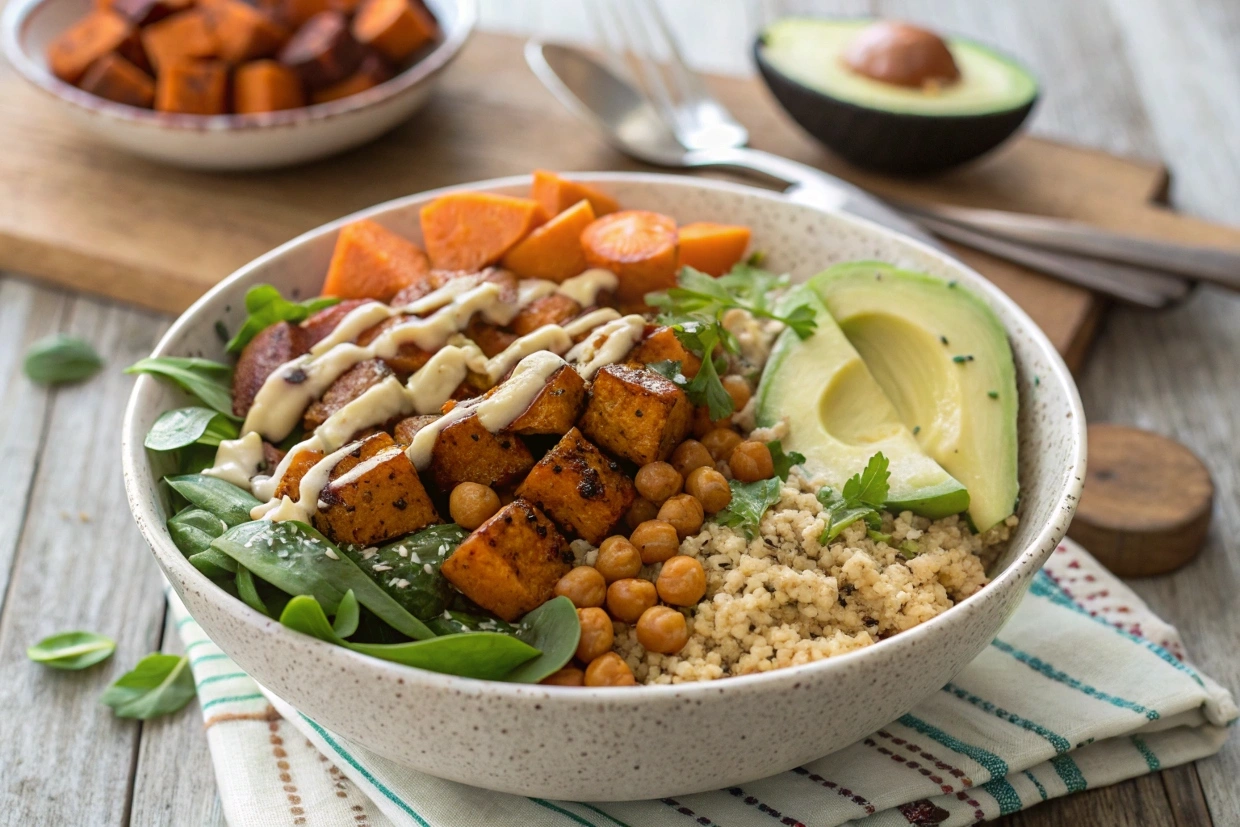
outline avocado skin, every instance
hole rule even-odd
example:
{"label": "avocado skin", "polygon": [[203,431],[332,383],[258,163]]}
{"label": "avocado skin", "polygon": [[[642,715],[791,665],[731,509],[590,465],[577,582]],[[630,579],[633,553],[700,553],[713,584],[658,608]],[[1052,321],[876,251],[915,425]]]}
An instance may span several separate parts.
{"label": "avocado skin", "polygon": [[836,98],[788,78],[766,60],[763,53],[763,40],[760,35],[754,44],[754,57],[761,74],[773,95],[799,125],[831,150],[859,168],[889,174],[921,175],[939,172],[978,158],[1001,144],[1021,126],[1037,103],[1036,96],[1021,106],[1000,112],[964,115],[926,115],[899,113],[862,107]]}

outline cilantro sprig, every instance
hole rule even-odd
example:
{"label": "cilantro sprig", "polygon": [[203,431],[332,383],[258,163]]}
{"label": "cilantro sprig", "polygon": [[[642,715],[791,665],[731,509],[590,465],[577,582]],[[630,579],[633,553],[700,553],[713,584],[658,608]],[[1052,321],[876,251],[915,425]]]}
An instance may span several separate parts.
{"label": "cilantro sprig", "polygon": [[880,513],[889,494],[889,460],[880,452],[871,457],[865,469],[848,480],[839,493],[828,487],[819,490],[816,496],[827,513],[827,524],[819,542],[825,544],[833,540],[849,525],[859,519],[864,520],[871,531],[881,531]]}
{"label": "cilantro sprig", "polygon": [[755,531],[767,509],[778,503],[781,497],[781,480],[775,477],[750,483],[742,483],[735,480],[729,481],[732,497],[727,507],[716,514],[715,520],[718,524],[728,527],[740,528],[748,539],[752,539]]}
{"label": "cilantro sprig", "polygon": [[802,464],[807,460],[804,455],[795,451],[785,453],[779,439],[766,443],[771,455],[776,475],[782,480],[786,481],[793,466]]}
{"label": "cilantro sprig", "polygon": [[777,320],[793,329],[801,340],[807,338],[815,329],[814,309],[802,304],[786,314],[777,313],[771,303],[771,296],[789,285],[788,275],[778,275],[746,263],[739,263],[727,274],[716,279],[691,267],[682,268],[678,278],[678,286],[661,292],[647,294],[646,301],[653,306],[658,307],[666,317],[703,316],[719,319],[729,309],[739,309],[747,311],[757,317]]}

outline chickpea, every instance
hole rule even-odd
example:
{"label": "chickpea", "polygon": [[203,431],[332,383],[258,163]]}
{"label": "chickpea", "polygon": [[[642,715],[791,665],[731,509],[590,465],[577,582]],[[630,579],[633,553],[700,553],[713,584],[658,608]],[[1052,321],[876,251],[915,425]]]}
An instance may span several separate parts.
{"label": "chickpea", "polygon": [[654,606],[644,612],[637,623],[636,632],[639,643],[648,651],[669,655],[676,654],[685,646],[689,637],[686,620],[680,612],[664,606]]}
{"label": "chickpea", "polygon": [[658,511],[658,506],[643,497],[637,497],[624,518],[625,523],[629,529],[631,531],[643,522],[655,519]]}
{"label": "chickpea", "polygon": [[539,681],[543,685],[568,686],[584,686],[584,671],[574,666],[567,666]]}
{"label": "chickpea", "polygon": [[627,539],[618,535],[607,538],[599,548],[595,568],[608,584],[622,579],[636,577],[642,566],[641,556],[636,547]]}
{"label": "chickpea", "polygon": [[713,514],[727,507],[730,502],[732,495],[730,487],[725,477],[715,469],[703,468],[697,468],[689,476],[686,487],[687,493],[697,499],[702,505],[705,512]]}
{"label": "chickpea", "polygon": [[681,540],[700,531],[703,524],[705,515],[703,504],[696,498],[688,494],[682,494],[671,498],[660,508],[658,520],[672,524]]}
{"label": "chickpea", "polygon": [[695,440],[684,440],[673,452],[671,459],[671,464],[682,476],[686,476],[694,469],[698,467],[714,467],[714,461],[709,451],[699,442]]}
{"label": "chickpea", "polygon": [[627,578],[612,583],[607,589],[607,609],[613,619],[626,623],[635,623],[644,611],[657,603],[657,593],[654,584],[646,580],[634,578]]}
{"label": "chickpea", "polygon": [[663,564],[656,582],[656,589],[661,599],[668,604],[676,606],[691,606],[697,604],[706,593],[706,577],[702,564],[695,558],[684,555],[676,555]]}
{"label": "chickpea", "polygon": [[681,492],[684,480],[683,476],[669,463],[660,461],[649,463],[641,467],[635,475],[634,482],[638,492],[642,497],[656,504],[661,504],[669,498]]}
{"label": "chickpea", "polygon": [[619,655],[612,651],[595,659],[587,666],[584,676],[585,686],[631,686],[636,685],[636,681],[629,667]]}
{"label": "chickpea", "polygon": [[744,441],[735,448],[729,461],[729,466],[734,478],[742,482],[748,483],[770,478],[774,475],[773,462],[770,451],[765,444],[754,441]]}
{"label": "chickpea", "polygon": [[581,634],[575,656],[581,661],[588,663],[611,650],[614,640],[612,620],[602,608],[584,608],[577,611],[581,629]]}
{"label": "chickpea", "polygon": [[567,596],[577,608],[599,607],[603,605],[606,595],[606,580],[595,568],[588,566],[578,566],[567,573],[555,584],[554,591],[557,596]]}
{"label": "chickpea", "polygon": [[466,530],[475,530],[501,508],[500,498],[491,487],[471,482],[464,482],[455,486],[451,492],[449,502],[449,512],[454,521]]}
{"label": "chickpea", "polygon": [[694,411],[694,415],[691,426],[691,433],[699,439],[704,435],[717,428],[730,426],[732,419],[730,414],[718,420],[712,420],[709,415],[709,410],[707,406],[697,406]]}
{"label": "chickpea", "polygon": [[729,428],[717,428],[704,435],[701,440],[702,445],[707,449],[715,461],[725,461],[729,459],[733,451],[743,440],[740,434]]}
{"label": "chickpea", "polygon": [[721,384],[732,399],[734,410],[739,411],[744,408],[751,398],[752,393],[749,382],[739,375],[733,374],[722,377]]}
{"label": "chickpea", "polygon": [[679,552],[680,540],[676,527],[667,522],[656,519],[643,522],[631,533],[630,540],[639,552],[642,564],[651,564],[665,561]]}

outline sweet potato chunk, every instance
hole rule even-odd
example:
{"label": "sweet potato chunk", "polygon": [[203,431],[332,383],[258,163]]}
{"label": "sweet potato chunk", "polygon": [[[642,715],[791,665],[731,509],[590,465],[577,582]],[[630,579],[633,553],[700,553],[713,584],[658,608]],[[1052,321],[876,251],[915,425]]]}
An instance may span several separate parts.
{"label": "sweet potato chunk", "polygon": [[545,224],[535,229],[504,256],[502,265],[522,278],[537,278],[560,282],[584,272],[586,261],[580,234],[596,217],[589,201],[584,199],[554,217]]}
{"label": "sweet potato chunk", "polygon": [[509,324],[510,329],[519,336],[524,336],[545,325],[552,324],[562,324],[576,317],[582,310],[581,305],[570,297],[556,293],[538,299],[521,309]]}
{"label": "sweet potato chunk", "polygon": [[272,472],[284,458],[286,452],[278,447],[264,440],[262,443],[263,460],[260,469],[261,473],[268,474]]}
{"label": "sweet potato chunk", "polygon": [[279,61],[295,70],[311,89],[318,89],[340,82],[356,71],[364,56],[364,50],[349,31],[347,19],[339,11],[323,11],[313,16],[300,27],[279,52]]}
{"label": "sweet potato chunk", "polygon": [[670,217],[649,211],[627,210],[604,216],[591,223],[582,233],[581,240],[588,266],[609,269],[618,276],[617,298],[622,306],[636,307],[644,304],[644,296],[649,292],[675,287],[677,256],[677,233],[675,221]]}
{"label": "sweet potato chunk", "polygon": [[472,414],[445,427],[440,433],[433,449],[431,467],[436,485],[444,492],[449,492],[460,482],[473,482],[495,487],[509,484],[525,474],[535,463],[528,448],[520,438],[511,434],[493,434],[481,425],[476,415]]}
{"label": "sweet potato chunk", "polygon": [[415,435],[423,428],[438,419],[439,415],[418,415],[401,420],[394,428],[393,435],[396,443],[407,448],[412,442]]}
{"label": "sweet potato chunk", "polygon": [[315,91],[312,96],[313,103],[322,103],[350,96],[374,87],[392,78],[392,70],[382,58],[374,54],[366,56],[353,74],[339,82]]}
{"label": "sweet potato chunk", "polygon": [[553,597],[555,584],[572,566],[572,556],[564,539],[545,515],[530,503],[517,499],[505,506],[464,540],[442,566],[442,574],[472,601],[506,621],[513,622]]}
{"label": "sweet potato chunk", "polygon": [[394,376],[392,369],[381,360],[376,358],[359,363],[345,372],[328,387],[321,399],[311,404],[303,415],[303,428],[308,432],[312,432],[325,422],[330,416],[360,396],[367,390],[390,376]]}
{"label": "sweet potato chunk", "polygon": [[308,450],[300,452],[294,456],[284,474],[277,483],[274,496],[277,500],[287,496],[296,502],[300,497],[300,484],[302,479],[309,470],[320,461],[324,459],[325,453],[315,450]]}
{"label": "sweet potato chunk", "polygon": [[562,435],[571,430],[585,403],[586,389],[585,382],[573,367],[566,365],[554,373],[526,410],[519,415],[507,428],[508,432],[525,435],[552,434]]}
{"label": "sweet potato chunk", "polygon": [[289,39],[289,32],[257,8],[241,0],[199,0],[217,42],[219,57],[230,63],[237,63],[272,56]]}
{"label": "sweet potato chunk", "polygon": [[375,222],[366,219],[344,226],[339,233],[323,290],[323,294],[345,298],[367,298],[388,301],[400,290],[426,280],[429,274],[429,262],[425,253],[416,245]]}
{"label": "sweet potato chunk", "polygon": [[634,484],[615,461],[604,454],[573,427],[534,467],[516,491],[518,497],[523,497],[538,506],[569,536],[578,536],[597,546],[606,538],[628,510],[636,496]]}
{"label": "sweet potato chunk", "polygon": [[464,331],[464,335],[474,341],[486,356],[491,358],[502,352],[516,340],[517,336],[513,333],[475,317],[469,323]]}
{"label": "sweet potato chunk", "polygon": [[115,53],[109,53],[93,63],[80,80],[79,87],[86,91],[103,98],[132,106],[150,108],[154,100],[155,86],[152,78],[131,62]]}
{"label": "sweet potato chunk", "polygon": [[348,299],[318,311],[302,322],[300,324],[307,347],[311,347],[327,337],[351,311],[368,302],[363,299]]}
{"label": "sweet potato chunk", "polygon": [[677,338],[671,327],[662,327],[657,329],[635,347],[628,357],[630,361],[647,364],[663,361],[681,362],[681,372],[686,378],[693,379],[701,366],[701,359],[687,350]]}
{"label": "sweet potato chunk", "polygon": [[180,11],[186,10],[193,4],[193,0],[111,0],[109,8],[127,18],[133,25],[141,27],[149,25]]}
{"label": "sweet potato chunk", "polygon": [[549,215],[558,215],[583,199],[589,201],[596,218],[620,210],[619,204],[613,198],[590,186],[562,178],[552,171],[534,169],[531,197],[540,203]]}
{"label": "sweet potato chunk", "polygon": [[234,415],[245,417],[258,392],[269,375],[282,364],[306,353],[308,349],[302,329],[285,322],[279,322],[268,327],[255,336],[243,350],[234,369],[232,389]]}
{"label": "sweet potato chunk", "polygon": [[590,398],[580,424],[582,431],[604,449],[641,465],[666,459],[689,432],[693,415],[693,407],[683,389],[670,380],[650,370],[622,365],[609,365],[602,368],[595,377]]}
{"label": "sweet potato chunk", "polygon": [[698,222],[682,226],[678,229],[679,251],[679,266],[688,266],[716,277],[723,275],[742,259],[749,244],[751,233],[749,227],[719,224],[711,222]]}
{"label": "sweet potato chunk", "polygon": [[496,262],[531,231],[549,217],[534,200],[479,192],[460,192],[441,196],[422,208],[420,218],[424,241],[433,266],[445,270],[475,271]]}
{"label": "sweet potato chunk", "polygon": [[352,33],[359,42],[370,46],[392,62],[400,64],[410,57],[415,51],[433,40],[438,35],[438,28],[434,19],[420,4],[404,0],[363,0],[352,22]]}
{"label": "sweet potato chunk", "polygon": [[94,62],[108,53],[116,51],[124,53],[135,63],[141,64],[141,58],[132,54],[135,30],[126,18],[112,11],[98,10],[87,15],[59,35],[48,47],[47,56],[49,67],[55,76],[69,83],[76,83]]}
{"label": "sweet potato chunk", "polygon": [[239,114],[248,114],[268,112],[297,108],[305,105],[304,91],[300,79],[295,72],[273,60],[258,60],[243,64],[236,69],[234,80],[234,110]]}
{"label": "sweet potato chunk", "polygon": [[316,15],[322,12],[331,10],[346,11],[340,5],[332,0],[268,0],[278,8],[277,18],[294,30],[299,28]]}
{"label": "sweet potato chunk", "polygon": [[192,9],[172,15],[141,30],[141,40],[151,63],[160,75],[176,64],[219,56],[219,46],[206,15],[202,10]]}
{"label": "sweet potato chunk", "polygon": [[155,108],[161,111],[205,115],[224,114],[227,110],[227,67],[223,62],[214,60],[203,60],[191,62],[176,63],[160,70],[156,83]]}
{"label": "sweet potato chunk", "polygon": [[341,462],[333,472],[331,481],[320,493],[320,508],[313,518],[314,526],[336,542],[371,545],[399,537],[440,521],[439,517],[410,460],[388,434],[380,432],[362,441],[353,463]]}
{"label": "sweet potato chunk", "polygon": [[[394,355],[383,359],[387,366],[403,379],[420,369],[429,361],[433,353],[422,349],[412,342],[403,342]],[[360,333],[356,343],[363,347],[369,346],[379,335],[392,328],[410,322],[411,316],[394,316]]]}

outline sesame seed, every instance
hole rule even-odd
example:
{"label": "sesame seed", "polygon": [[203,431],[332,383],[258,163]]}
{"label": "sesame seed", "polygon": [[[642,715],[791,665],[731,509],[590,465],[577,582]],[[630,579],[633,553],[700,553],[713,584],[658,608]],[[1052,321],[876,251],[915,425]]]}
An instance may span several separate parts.
{"label": "sesame seed", "polygon": [[340,559],[333,549],[327,548],[324,553],[329,559],[336,560]]}
{"label": "sesame seed", "polygon": [[380,563],[373,566],[372,569],[375,572],[382,572],[389,571],[393,568],[389,565]]}

